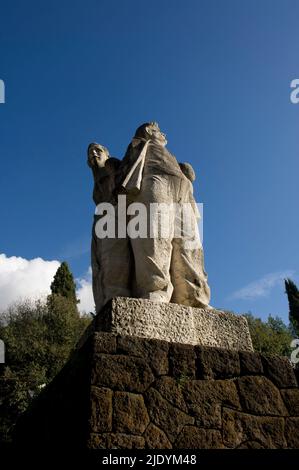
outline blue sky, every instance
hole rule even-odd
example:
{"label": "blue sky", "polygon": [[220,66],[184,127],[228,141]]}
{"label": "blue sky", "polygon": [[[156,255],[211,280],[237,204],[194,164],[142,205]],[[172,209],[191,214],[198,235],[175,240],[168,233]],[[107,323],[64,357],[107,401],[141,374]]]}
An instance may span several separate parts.
{"label": "blue sky", "polygon": [[89,267],[89,242],[93,211],[91,174],[86,164],[86,147],[91,140],[101,142],[109,148],[112,155],[122,157],[136,127],[144,121],[157,120],[168,137],[168,147],[180,161],[190,161],[197,172],[195,195],[204,204],[204,242],[206,266],[212,291],[212,305],[241,312],[250,311],[264,319],[270,313],[287,319],[287,303],[281,278],[288,275],[299,282],[298,219],[299,184],[298,134],[299,106],[290,102],[290,81],[299,77],[299,62],[296,46],[299,42],[298,16],[299,3],[291,0],[200,0],[139,2],[134,0],[26,1],[2,0],[0,15],[0,77],[6,85],[6,103],[0,105],[0,199],[1,215],[0,252],[9,257],[17,256],[28,260],[39,257],[47,261],[67,259],[76,277],[83,278]]}

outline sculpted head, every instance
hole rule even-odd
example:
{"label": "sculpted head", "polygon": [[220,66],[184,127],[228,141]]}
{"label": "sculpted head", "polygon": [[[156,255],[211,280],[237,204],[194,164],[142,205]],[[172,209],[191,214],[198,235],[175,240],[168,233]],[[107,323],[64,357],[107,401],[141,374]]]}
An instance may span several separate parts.
{"label": "sculpted head", "polygon": [[104,167],[106,162],[109,158],[109,152],[107,148],[97,143],[91,143],[88,147],[87,153],[88,155],[88,165],[91,167]]}
{"label": "sculpted head", "polygon": [[167,143],[166,136],[159,128],[159,127],[158,123],[154,122],[147,122],[149,123],[145,123],[138,128],[135,133],[135,138],[143,138],[147,140],[151,140],[156,143],[162,146],[166,146]]}

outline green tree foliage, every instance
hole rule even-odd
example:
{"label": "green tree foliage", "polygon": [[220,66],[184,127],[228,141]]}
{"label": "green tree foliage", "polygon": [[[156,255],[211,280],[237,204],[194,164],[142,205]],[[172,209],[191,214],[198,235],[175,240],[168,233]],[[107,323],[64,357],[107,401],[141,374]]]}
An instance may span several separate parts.
{"label": "green tree foliage", "polygon": [[286,293],[288,298],[289,306],[289,319],[294,335],[298,336],[299,338],[299,291],[297,287],[294,282],[290,279],[286,279],[285,282]]}
{"label": "green tree foliage", "polygon": [[68,299],[75,303],[79,303],[76,297],[76,286],[74,281],[73,276],[66,262],[62,262],[55,275],[52,283],[51,284],[51,290],[52,294],[59,295]]}
{"label": "green tree foliage", "polygon": [[4,341],[6,349],[5,364],[0,371],[0,440],[8,440],[17,417],[27,408],[33,397],[37,395],[45,385],[51,381],[67,361],[77,342],[90,321],[89,317],[80,317],[73,299],[56,294],[51,294],[45,303],[40,301],[34,303],[27,301],[11,307],[6,313],[1,315],[0,328],[0,338]]}
{"label": "green tree foliage", "polygon": [[289,357],[291,352],[291,348],[290,346],[293,336],[290,330],[279,317],[275,317],[269,316],[267,321],[265,322],[249,313],[245,315],[247,319],[252,340],[254,349],[256,351],[265,354],[276,354]]}

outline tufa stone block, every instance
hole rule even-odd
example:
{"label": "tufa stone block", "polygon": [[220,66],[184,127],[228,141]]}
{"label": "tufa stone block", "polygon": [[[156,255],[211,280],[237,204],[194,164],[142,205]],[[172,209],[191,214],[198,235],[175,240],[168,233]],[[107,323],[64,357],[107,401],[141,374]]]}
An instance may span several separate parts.
{"label": "tufa stone block", "polygon": [[266,356],[262,356],[263,365],[265,374],[278,388],[282,388],[297,387],[297,383],[293,368],[288,358],[286,357],[281,357],[277,355],[268,355]]}

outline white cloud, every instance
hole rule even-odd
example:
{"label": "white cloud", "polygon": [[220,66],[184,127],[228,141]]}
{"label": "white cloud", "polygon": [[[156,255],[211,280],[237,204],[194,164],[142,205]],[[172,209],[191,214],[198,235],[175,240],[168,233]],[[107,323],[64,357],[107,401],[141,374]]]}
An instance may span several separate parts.
{"label": "white cloud", "polygon": [[27,298],[36,299],[45,296],[50,293],[50,285],[57,270],[61,263],[56,260],[50,261],[46,261],[41,258],[37,258],[30,260],[14,256],[8,257],[4,254],[0,254],[0,312],[5,310],[10,304]]}
{"label": "white cloud", "polygon": [[[50,287],[54,276],[60,264],[58,260],[47,261],[41,258],[37,258],[30,260],[15,256],[9,257],[0,253],[0,313],[7,309],[13,303],[28,299],[33,300],[46,297],[50,292]],[[77,298],[81,300],[78,306],[80,313],[94,311],[94,302],[92,290],[91,273],[91,267],[83,278],[76,279],[77,289]]]}
{"label": "white cloud", "polygon": [[285,278],[291,277],[294,275],[294,271],[290,270],[283,271],[270,273],[259,279],[250,283],[242,288],[236,291],[229,296],[229,299],[253,300],[257,298],[263,297],[267,297],[270,293],[272,289],[276,286],[280,284],[282,285]]}
{"label": "white cloud", "polygon": [[77,297],[80,301],[78,307],[81,313],[85,313],[94,312],[95,308],[93,295],[92,290],[92,283],[91,278],[92,274],[91,267],[90,267],[85,277],[76,279],[77,289]]}

